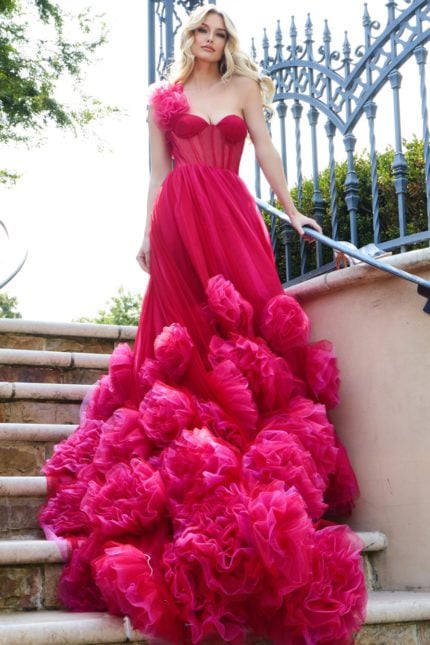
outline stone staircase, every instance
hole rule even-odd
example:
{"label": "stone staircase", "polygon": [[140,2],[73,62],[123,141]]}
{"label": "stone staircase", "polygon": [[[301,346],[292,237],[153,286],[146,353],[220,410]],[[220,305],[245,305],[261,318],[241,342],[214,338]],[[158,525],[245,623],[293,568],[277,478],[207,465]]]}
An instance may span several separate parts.
{"label": "stone staircase", "polygon": [[[51,453],[53,446],[72,432],[78,421],[80,404],[93,383],[107,368],[109,355],[118,342],[133,342],[135,328],[72,323],[62,324],[0,319],[0,645],[95,644],[144,643],[142,635],[132,630],[129,620],[100,613],[72,613],[64,611],[56,596],[56,585],[66,554],[61,552],[56,542],[45,541],[36,521],[38,509],[46,493],[46,480],[40,473],[41,465]],[[377,570],[378,559],[387,547],[387,540],[381,532],[361,532],[365,545],[363,556],[369,593],[369,600],[366,624],[356,639],[357,645],[430,645],[430,593],[415,591],[386,591],[379,588]]]}

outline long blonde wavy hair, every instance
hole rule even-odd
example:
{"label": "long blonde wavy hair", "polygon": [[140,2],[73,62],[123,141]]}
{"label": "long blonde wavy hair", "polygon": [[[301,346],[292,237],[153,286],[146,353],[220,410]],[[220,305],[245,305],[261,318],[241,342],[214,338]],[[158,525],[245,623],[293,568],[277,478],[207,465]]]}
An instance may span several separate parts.
{"label": "long blonde wavy hair", "polygon": [[270,105],[275,91],[274,83],[269,76],[261,74],[257,66],[248,54],[241,50],[237,32],[233,22],[226,13],[213,5],[203,5],[192,11],[183,29],[180,40],[179,51],[168,73],[168,81],[175,83],[185,83],[191,74],[194,66],[194,56],[190,50],[194,41],[194,31],[202,24],[209,13],[217,13],[224,21],[227,32],[227,38],[223,56],[219,64],[219,68],[223,81],[228,80],[234,74],[250,78],[258,82],[262,97],[264,108],[271,114],[273,110]]}

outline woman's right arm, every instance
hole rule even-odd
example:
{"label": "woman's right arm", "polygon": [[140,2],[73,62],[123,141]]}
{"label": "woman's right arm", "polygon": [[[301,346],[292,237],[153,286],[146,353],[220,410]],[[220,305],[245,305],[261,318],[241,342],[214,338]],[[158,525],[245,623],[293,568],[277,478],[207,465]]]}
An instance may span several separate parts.
{"label": "woman's right arm", "polygon": [[165,178],[172,168],[172,160],[168,148],[164,133],[157,125],[154,119],[151,107],[148,114],[150,157],[150,165],[151,169],[149,183],[147,203],[147,213],[145,230],[143,240],[137,255],[137,260],[142,269],[149,272],[150,268],[150,230],[152,213],[155,201],[161,186]]}

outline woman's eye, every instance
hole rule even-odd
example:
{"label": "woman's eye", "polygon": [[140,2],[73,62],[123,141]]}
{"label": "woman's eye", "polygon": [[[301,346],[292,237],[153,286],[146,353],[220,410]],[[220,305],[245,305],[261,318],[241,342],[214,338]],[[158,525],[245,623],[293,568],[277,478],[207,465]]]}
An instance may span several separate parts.
{"label": "woman's eye", "polygon": [[207,30],[203,27],[198,27],[197,30],[200,33],[206,33]]}
{"label": "woman's eye", "polygon": [[216,34],[217,36],[222,38],[224,39],[226,38],[226,34],[224,32],[220,32]]}

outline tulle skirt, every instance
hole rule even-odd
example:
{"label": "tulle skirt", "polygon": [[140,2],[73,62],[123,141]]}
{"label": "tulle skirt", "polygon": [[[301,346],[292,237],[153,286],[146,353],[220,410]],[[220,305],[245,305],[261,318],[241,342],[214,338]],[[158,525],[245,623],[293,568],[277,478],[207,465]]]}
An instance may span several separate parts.
{"label": "tulle skirt", "polygon": [[200,643],[211,637],[234,643],[244,642],[250,632],[288,645],[347,644],[363,622],[366,598],[360,554],[362,543],[347,527],[327,520],[350,511],[359,488],[345,452],[326,413],[338,403],[339,374],[329,341],[309,342],[309,319],[295,300],[283,292],[275,267],[267,232],[250,194],[235,172],[198,165],[178,166],[166,179],[155,204],[151,232],[151,278],[143,306],[134,351],[123,343],[113,352],[108,374],[99,381],[83,405],[80,428],[59,446],[44,469],[49,485],[49,500],[39,516],[47,535],[67,544],[72,554],[61,578],[59,593],[65,605],[74,610],[107,610],[113,614],[130,616],[134,626],[149,637],[161,637],[172,643]]}

